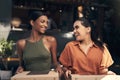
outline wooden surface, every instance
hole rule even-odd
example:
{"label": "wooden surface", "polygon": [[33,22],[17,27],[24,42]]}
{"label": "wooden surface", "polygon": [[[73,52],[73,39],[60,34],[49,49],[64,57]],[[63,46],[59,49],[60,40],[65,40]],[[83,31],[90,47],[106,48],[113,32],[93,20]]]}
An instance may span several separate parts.
{"label": "wooden surface", "polygon": [[[35,74],[29,75],[27,74],[31,71],[27,71],[25,72],[24,72],[17,74],[12,77],[11,76],[11,80],[59,80],[59,77],[57,72],[51,71],[47,74]],[[72,80],[120,80],[120,75],[82,75],[72,74]]]}
{"label": "wooden surface", "polygon": [[53,71],[51,71],[47,74],[35,74],[29,75],[27,74],[31,71],[27,71],[25,72],[24,72],[17,74],[12,77],[11,76],[11,80],[59,80],[58,73]]}
{"label": "wooden surface", "polygon": [[72,76],[72,80],[120,80],[120,75],[79,75],[73,74]]}

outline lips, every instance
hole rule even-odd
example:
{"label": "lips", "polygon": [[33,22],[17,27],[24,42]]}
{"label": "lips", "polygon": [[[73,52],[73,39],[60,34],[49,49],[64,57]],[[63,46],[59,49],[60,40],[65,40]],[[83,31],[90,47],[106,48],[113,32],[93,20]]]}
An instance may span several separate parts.
{"label": "lips", "polygon": [[74,33],[75,37],[79,36],[81,34],[77,33]]}
{"label": "lips", "polygon": [[41,30],[46,30],[46,27],[41,27]]}

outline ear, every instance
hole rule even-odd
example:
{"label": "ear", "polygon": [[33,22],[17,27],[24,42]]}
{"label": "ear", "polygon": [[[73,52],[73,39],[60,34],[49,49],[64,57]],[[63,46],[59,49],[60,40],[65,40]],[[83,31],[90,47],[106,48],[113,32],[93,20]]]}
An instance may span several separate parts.
{"label": "ear", "polygon": [[33,27],[34,25],[34,21],[32,20],[30,20],[30,23]]}
{"label": "ear", "polygon": [[87,31],[90,32],[91,32],[91,27],[87,27]]}

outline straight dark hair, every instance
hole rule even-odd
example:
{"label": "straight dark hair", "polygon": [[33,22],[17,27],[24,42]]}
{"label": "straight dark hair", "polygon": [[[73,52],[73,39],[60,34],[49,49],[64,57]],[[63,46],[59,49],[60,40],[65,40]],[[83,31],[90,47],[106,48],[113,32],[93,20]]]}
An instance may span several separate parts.
{"label": "straight dark hair", "polygon": [[34,21],[40,17],[40,16],[45,15],[46,15],[46,13],[42,11],[38,10],[30,10],[28,14],[29,20],[33,20]]}

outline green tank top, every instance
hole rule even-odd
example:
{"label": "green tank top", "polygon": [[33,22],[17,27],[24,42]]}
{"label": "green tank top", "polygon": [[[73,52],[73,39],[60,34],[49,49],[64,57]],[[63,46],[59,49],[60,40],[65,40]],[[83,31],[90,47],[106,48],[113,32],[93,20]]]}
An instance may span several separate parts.
{"label": "green tank top", "polygon": [[25,70],[30,71],[35,71],[46,72],[50,71],[51,65],[51,54],[48,52],[43,43],[43,39],[42,41],[43,37],[40,41],[34,43],[30,42],[27,40],[26,39],[26,43],[23,53],[23,59],[25,67]]}

